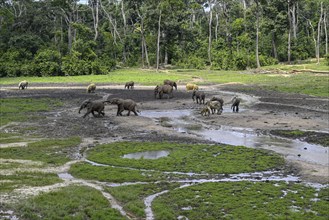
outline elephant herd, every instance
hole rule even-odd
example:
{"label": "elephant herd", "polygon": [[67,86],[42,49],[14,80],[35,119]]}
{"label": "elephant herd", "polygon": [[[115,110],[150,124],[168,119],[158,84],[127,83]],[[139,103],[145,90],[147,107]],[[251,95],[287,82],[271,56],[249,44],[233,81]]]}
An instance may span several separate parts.
{"label": "elephant herd", "polygon": [[[140,111],[137,108],[137,104],[134,100],[130,99],[126,99],[116,98],[110,99],[100,100],[94,100],[88,99],[83,101],[78,112],[80,115],[81,110],[85,109],[87,110],[83,117],[84,118],[91,113],[95,117],[100,117],[105,115],[104,111],[106,103],[117,105],[117,111],[116,115],[121,117],[124,110],[128,111],[127,115],[129,116],[132,111],[136,116],[137,116]],[[213,97],[207,101],[205,100],[206,96],[205,92],[199,90],[198,85],[189,83],[185,85],[187,91],[192,90],[192,100],[199,104],[203,104],[204,106],[201,110],[201,115],[206,116],[217,113],[219,116],[223,111],[224,100],[219,97]],[[168,98],[172,98],[174,89],[177,90],[177,82],[170,80],[164,80],[163,85],[157,85],[154,89],[154,97],[157,98],[162,99],[165,94]],[[239,112],[239,105],[242,99],[234,96],[230,103],[232,103],[231,108],[234,112]],[[96,89],[96,85],[92,83],[87,86],[87,93],[94,93]],[[29,83],[25,80],[19,83],[19,89],[27,89]],[[130,81],[125,84],[124,89],[134,89],[134,81]],[[97,114],[96,116],[95,111]]]}

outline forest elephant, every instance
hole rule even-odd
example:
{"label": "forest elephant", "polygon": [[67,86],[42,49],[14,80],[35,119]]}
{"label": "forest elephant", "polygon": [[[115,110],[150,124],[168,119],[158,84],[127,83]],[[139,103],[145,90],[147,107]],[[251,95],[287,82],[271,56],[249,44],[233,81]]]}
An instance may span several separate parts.
{"label": "forest elephant", "polygon": [[94,93],[96,89],[96,85],[93,83],[89,85],[88,84],[87,91],[88,93],[92,93],[90,92]]}
{"label": "forest elephant", "polygon": [[211,112],[211,110],[209,106],[204,106],[201,111],[201,115],[204,116],[209,116]]}
{"label": "forest elephant", "polygon": [[233,96],[231,108],[233,111],[234,112],[239,112],[239,105],[241,101],[241,99],[235,96],[234,98]]}
{"label": "forest elephant", "polygon": [[122,116],[122,112],[125,110],[128,110],[127,116],[129,116],[131,111],[137,116],[138,116],[137,112],[140,112],[136,109],[137,105],[136,102],[130,99],[126,99],[114,98],[110,101],[110,104],[116,104],[118,107],[117,112],[117,116]]}
{"label": "forest elephant", "polygon": [[125,87],[125,89],[134,89],[134,82],[132,81],[128,81],[130,82],[126,82]]}
{"label": "forest elephant", "polygon": [[221,102],[217,101],[208,101],[207,100],[206,105],[210,110],[213,115],[216,111],[219,116],[221,114],[223,110]]}
{"label": "forest elephant", "polygon": [[169,85],[157,85],[154,90],[154,94],[155,98],[157,98],[157,94],[161,100],[163,96],[163,94],[167,94],[169,99],[170,98],[174,97],[173,96],[173,87]]}
{"label": "forest elephant", "polygon": [[[215,96],[211,98],[210,101],[216,101],[220,102],[220,103],[223,108],[224,102],[225,101],[221,98],[219,97],[215,97]],[[223,109],[224,108],[220,109],[223,110]]]}
{"label": "forest elephant", "polygon": [[18,88],[23,90],[26,89],[27,89],[28,85],[28,83],[25,79],[24,81],[22,81],[18,84]]}
{"label": "forest elephant", "polygon": [[205,93],[201,91],[194,90],[192,94],[192,98],[194,102],[195,101],[195,99],[197,104],[201,104],[201,101],[204,105],[205,103]]}
{"label": "forest elephant", "polygon": [[98,117],[102,116],[101,115],[105,116],[104,110],[105,106],[105,104],[103,104],[107,101],[101,101],[99,100],[95,101],[91,101],[91,99],[87,99],[82,103],[80,108],[79,111],[79,115],[81,111],[81,110],[85,108],[87,109],[87,111],[84,115],[83,118],[84,118],[91,113],[95,117],[97,117],[94,112],[96,112],[98,113]]}
{"label": "forest elephant", "polygon": [[187,91],[192,90],[198,90],[199,89],[197,85],[195,84],[188,83],[186,86],[186,89]]}
{"label": "forest elephant", "polygon": [[176,91],[177,89],[177,85],[175,81],[168,80],[164,80],[164,85],[169,85],[175,88]]}

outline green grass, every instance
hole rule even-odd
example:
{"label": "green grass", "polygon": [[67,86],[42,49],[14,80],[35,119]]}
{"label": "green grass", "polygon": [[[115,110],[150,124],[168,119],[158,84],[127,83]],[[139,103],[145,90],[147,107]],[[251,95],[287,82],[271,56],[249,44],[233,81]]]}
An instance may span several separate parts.
{"label": "green grass", "polygon": [[16,172],[15,174],[7,175],[0,175],[1,182],[0,183],[0,193],[13,191],[15,189],[29,186],[34,187],[49,185],[51,185],[57,183],[63,182],[58,176],[57,174],[46,173],[34,172]]}
{"label": "green grass", "polygon": [[19,213],[20,219],[25,219],[42,220],[46,219],[59,220],[83,220],[87,219],[102,220],[125,220],[117,210],[111,208],[108,200],[97,190],[89,187],[83,186],[72,185],[67,187],[54,191],[36,196],[22,201],[18,205],[9,208],[15,209],[15,213]]}
{"label": "green grass", "polygon": [[[206,183],[174,190],[162,195],[154,200],[153,205],[156,220],[175,219],[179,216],[184,216],[188,219],[251,219],[297,219],[322,219],[324,220],[329,218],[329,204],[328,197],[329,187],[320,191],[319,196],[316,196],[316,192],[314,188],[304,186],[300,184],[288,184],[284,182],[273,183],[251,182],[244,182]],[[315,202],[315,198],[320,200]]]}
{"label": "green grass", "polygon": [[43,111],[47,111],[51,109],[62,105],[62,103],[57,100],[44,98],[40,99],[24,98],[8,98],[0,100],[0,126],[6,125],[11,122],[21,122],[26,121],[32,118],[38,117],[34,113]]}
{"label": "green grass", "polygon": [[[275,70],[272,74],[264,74],[250,73],[250,71],[226,71],[204,70],[164,70],[157,72],[154,70],[150,70],[132,69],[119,69],[107,75],[96,75],[64,77],[41,77],[1,78],[0,85],[6,85],[11,84],[16,85],[20,80],[29,80],[31,88],[38,83],[83,83],[88,84],[92,82],[98,84],[106,84],[110,85],[115,84],[123,84],[128,81],[133,80],[137,85],[151,85],[162,84],[164,79],[171,79],[178,82],[178,87],[182,87],[185,88],[185,83],[194,82],[195,78],[200,79],[195,83],[202,85],[232,83],[251,85],[256,85],[262,88],[284,92],[305,94],[317,96],[329,97],[329,88],[328,90],[329,79],[328,74],[301,73],[295,74],[277,74]],[[323,64],[319,65],[311,64],[296,65],[301,69],[306,68],[311,68],[317,70],[324,70],[329,68]],[[275,66],[266,67],[266,69],[296,69],[295,66],[291,67],[287,65],[277,65]]]}
{"label": "green grass", "polygon": [[[262,150],[252,149],[240,146],[200,145],[168,143],[142,142],[117,142],[115,143],[98,146],[88,151],[88,159],[99,163],[122,167],[127,167],[131,168],[173,172],[177,171],[187,173],[191,172],[196,173],[205,173],[214,174],[250,172],[267,170],[279,167],[284,164],[284,160],[281,156]],[[136,170],[124,170],[124,168],[102,167],[82,163],[72,166],[70,172],[75,176],[86,179],[94,179],[111,182],[153,181],[160,178],[168,178],[168,177],[153,171],[151,172]],[[170,152],[169,156],[160,158],[155,160],[143,159],[130,159],[122,158],[123,155],[130,153],[149,151],[156,151],[159,150],[166,150]],[[107,175],[109,173],[112,175]]]}
{"label": "green grass", "polygon": [[139,219],[145,219],[146,216],[144,211],[145,207],[143,199],[148,196],[160,192],[164,190],[173,189],[179,187],[179,183],[170,183],[161,182],[154,184],[143,184],[126,186],[114,187],[107,187],[106,190],[108,192],[116,198],[124,208],[127,211],[134,214]]}
{"label": "green grass", "polygon": [[6,159],[21,159],[26,160],[39,161],[43,162],[47,164],[56,165],[61,165],[69,161],[71,159],[68,157],[70,150],[70,148],[75,147],[82,141],[79,137],[72,137],[65,139],[53,139],[43,140],[31,143],[29,143],[27,147],[16,147],[0,148],[0,152],[1,158]]}

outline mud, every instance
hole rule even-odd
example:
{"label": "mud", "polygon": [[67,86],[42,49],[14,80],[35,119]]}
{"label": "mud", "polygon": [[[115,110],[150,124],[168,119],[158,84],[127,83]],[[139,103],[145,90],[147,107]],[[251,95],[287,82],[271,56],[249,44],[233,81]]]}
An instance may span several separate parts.
{"label": "mud", "polygon": [[[18,97],[25,98],[48,98],[61,100],[65,105],[51,111],[34,113],[39,117],[31,121],[21,124],[14,123],[1,127],[2,131],[23,133],[27,135],[38,135],[45,138],[54,138],[76,136],[81,136],[84,141],[79,148],[87,149],[101,143],[107,143],[120,140],[133,141],[161,141],[195,143],[213,143],[213,140],[207,140],[200,135],[195,135],[200,127],[211,129],[218,129],[222,126],[236,127],[257,130],[266,133],[277,130],[301,130],[306,131],[315,139],[329,136],[329,99],[296,94],[288,94],[271,91],[265,91],[256,87],[241,85],[220,85],[204,86],[199,89],[206,92],[206,99],[210,99],[213,95],[224,98],[224,110],[222,115],[210,115],[210,117],[203,117],[200,113],[202,106],[193,102],[191,92],[186,92],[183,86],[178,85],[178,90],[174,92],[174,98],[170,99],[165,98],[160,100],[154,98],[153,87],[141,86],[135,86],[135,90],[124,90],[122,86],[98,86],[96,92],[92,94],[86,93],[84,85],[76,85],[40,84],[22,91],[10,86],[1,86],[0,98]],[[78,114],[79,107],[82,102],[89,98],[94,100],[114,97],[134,99],[138,104],[138,108],[141,112],[141,116],[116,116],[116,105],[105,105],[105,117],[95,118],[91,116],[82,119],[84,112]],[[329,183],[328,166],[287,158],[288,163],[293,166],[294,173],[307,182]],[[187,117],[193,124],[195,130],[194,134],[186,131],[178,131],[171,126],[176,123],[178,117]],[[230,101],[236,95],[242,98],[239,113],[233,113],[230,108]],[[177,114],[169,114],[164,117],[150,114],[157,111],[177,111]],[[81,159],[82,155],[76,154],[82,150],[72,149],[71,156],[72,160]],[[300,155],[305,154],[305,150],[301,149]],[[184,116],[185,111],[192,113]],[[28,130],[24,127],[34,127]],[[324,151],[328,149],[324,147]]]}

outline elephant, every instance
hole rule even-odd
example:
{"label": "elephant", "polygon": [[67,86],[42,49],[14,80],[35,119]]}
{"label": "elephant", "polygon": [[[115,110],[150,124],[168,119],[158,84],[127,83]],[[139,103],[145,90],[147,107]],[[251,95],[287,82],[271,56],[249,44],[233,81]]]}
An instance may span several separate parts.
{"label": "elephant", "polygon": [[88,84],[87,91],[88,93],[92,93],[90,92],[94,93],[96,89],[96,85],[93,83],[89,85]]}
{"label": "elephant", "polygon": [[238,114],[239,110],[239,105],[241,101],[241,98],[239,98],[235,96],[234,96],[232,100],[231,110],[232,108],[233,110],[233,112],[237,112]]}
{"label": "elephant", "polygon": [[201,91],[194,90],[192,96],[193,101],[195,101],[196,98],[196,103],[202,104],[201,103],[202,101],[204,105],[205,103],[205,93]]}
{"label": "elephant", "polygon": [[206,105],[210,110],[213,115],[216,111],[219,116],[221,114],[223,110],[222,105],[220,101],[208,101],[207,100]]}
{"label": "elephant", "polygon": [[215,96],[211,98],[210,101],[219,101],[223,107],[224,104],[224,100],[221,98],[219,97],[215,97]]}
{"label": "elephant", "polygon": [[209,106],[206,106],[202,108],[201,113],[202,116],[209,116],[211,111],[211,110]]}
{"label": "elephant", "polygon": [[129,89],[134,89],[134,82],[132,81],[128,81],[130,82],[126,82],[125,86],[125,90],[126,88]]}
{"label": "elephant", "polygon": [[92,113],[95,118],[97,116],[94,113],[95,111],[98,112],[98,117],[102,115],[105,116],[104,110],[105,106],[105,104],[103,104],[107,101],[102,101],[98,100],[94,101],[91,101],[91,99],[86,99],[82,104],[79,110],[79,115],[81,111],[81,110],[85,108],[87,108],[87,112],[84,114],[83,118],[84,118],[91,113]]}
{"label": "elephant", "polygon": [[192,90],[198,90],[199,89],[197,85],[195,84],[188,83],[186,86],[186,89],[187,91]]}
{"label": "elephant", "polygon": [[28,81],[24,80],[25,81],[21,81],[18,85],[19,89],[23,89],[21,90],[27,89],[28,85]]}
{"label": "elephant", "polygon": [[141,112],[136,109],[137,105],[136,102],[130,99],[126,99],[114,98],[110,101],[110,104],[116,104],[118,106],[117,115],[118,116],[122,116],[122,112],[125,110],[128,110],[127,116],[129,116],[131,111],[137,116],[138,116],[137,112]]}
{"label": "elephant", "polygon": [[177,85],[175,81],[168,80],[164,80],[164,85],[169,85],[175,88],[176,91],[177,89]]}
{"label": "elephant", "polygon": [[162,99],[163,95],[163,94],[167,94],[169,99],[170,98],[174,97],[173,96],[173,87],[169,85],[157,85],[154,90],[155,99],[159,94],[159,98]]}

